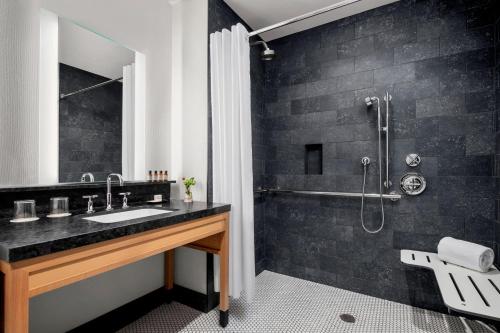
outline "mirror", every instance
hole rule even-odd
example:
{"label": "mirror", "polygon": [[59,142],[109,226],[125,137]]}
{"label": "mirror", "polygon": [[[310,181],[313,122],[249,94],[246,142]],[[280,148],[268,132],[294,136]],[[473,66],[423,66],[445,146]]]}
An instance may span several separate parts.
{"label": "mirror", "polygon": [[59,171],[58,180],[62,183],[80,181],[83,173],[91,173],[96,181],[104,181],[111,172],[124,174],[122,163],[126,154],[127,123],[133,119],[133,111],[130,104],[133,100],[133,77],[135,53],[111,40],[63,18],[59,18],[59,115],[58,119],[59,143],[58,159]]}
{"label": "mirror", "polygon": [[145,55],[120,44],[102,34],[48,10],[37,8],[32,11],[22,4],[14,6],[12,18],[2,22],[4,28],[12,25],[16,28],[7,29],[0,39],[2,75],[0,79],[0,139],[0,188],[47,185],[80,182],[84,173],[92,173],[95,182],[104,181],[109,173],[121,173],[126,181],[141,181],[146,178],[144,153],[145,113]]}

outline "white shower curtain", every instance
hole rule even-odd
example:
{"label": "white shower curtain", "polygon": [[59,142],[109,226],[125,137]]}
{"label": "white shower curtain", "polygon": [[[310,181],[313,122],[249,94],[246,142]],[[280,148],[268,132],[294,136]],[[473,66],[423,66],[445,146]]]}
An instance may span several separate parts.
{"label": "white shower curtain", "polygon": [[250,79],[250,52],[247,31],[243,25],[238,24],[229,31],[225,29],[221,32],[211,33],[210,38],[211,91],[212,112],[213,184],[213,201],[232,204],[230,223],[230,257],[229,261],[230,283],[230,295],[238,299],[243,291],[249,301],[254,296],[255,272],[254,243],[254,219],[251,120]]}
{"label": "white shower curtain", "polygon": [[134,141],[135,135],[134,131],[135,115],[135,64],[123,66],[122,105],[122,174],[125,180],[134,180],[134,157],[135,145]]}

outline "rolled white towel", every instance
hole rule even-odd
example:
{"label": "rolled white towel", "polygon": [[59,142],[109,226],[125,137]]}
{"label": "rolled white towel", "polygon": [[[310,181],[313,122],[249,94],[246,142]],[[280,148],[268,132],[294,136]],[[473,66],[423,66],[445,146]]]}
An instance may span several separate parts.
{"label": "rolled white towel", "polygon": [[443,237],[438,244],[438,256],[441,260],[477,271],[484,272],[488,271],[494,262],[494,251],[490,248],[477,244],[449,237]]}

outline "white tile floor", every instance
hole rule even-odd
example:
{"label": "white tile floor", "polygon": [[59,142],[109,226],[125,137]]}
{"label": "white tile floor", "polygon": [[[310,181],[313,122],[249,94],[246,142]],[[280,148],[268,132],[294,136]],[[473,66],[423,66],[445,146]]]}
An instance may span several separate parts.
{"label": "white tile floor", "polygon": [[[221,329],[218,324],[219,312],[215,310],[205,314],[175,302],[161,306],[125,328],[119,332],[149,333],[170,332],[330,332],[388,333],[405,332],[411,333],[448,332],[458,333],[466,330],[458,318],[340,289],[267,271],[263,271],[257,278],[255,300],[250,304],[235,299],[231,303],[229,324],[225,330]],[[492,333],[475,322],[467,321],[475,333]],[[338,317],[344,313],[352,314],[356,319],[356,323],[346,323]]]}

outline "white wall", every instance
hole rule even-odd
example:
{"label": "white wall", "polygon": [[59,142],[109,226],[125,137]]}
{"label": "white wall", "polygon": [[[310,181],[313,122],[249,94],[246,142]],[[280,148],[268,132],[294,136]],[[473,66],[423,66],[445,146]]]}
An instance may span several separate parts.
{"label": "white wall", "polygon": [[156,272],[162,267],[164,260],[163,255],[158,255],[131,265],[126,266],[67,286],[35,297],[30,300],[30,333],[52,333],[65,332],[71,329],[148,293],[162,286],[164,281],[163,274]]}
{"label": "white wall", "polygon": [[[38,124],[39,134],[38,147],[39,151],[38,172],[38,183],[45,184],[51,184],[59,182],[59,72],[58,49],[59,38],[58,37],[59,27],[57,15],[49,11],[41,9],[40,14],[40,31],[39,68],[39,118]],[[26,135],[24,132],[19,135]]]}
{"label": "white wall", "polygon": [[147,143],[146,138],[146,134],[147,130],[145,126],[146,122],[146,74],[147,70],[146,61],[146,56],[142,53],[136,52],[135,57],[135,70],[134,77],[135,81],[134,96],[134,166],[134,175],[133,179],[137,180],[144,179],[144,175],[146,174],[146,151],[145,147]]}
{"label": "white wall", "polygon": [[0,0],[0,154],[0,185],[31,184],[38,182],[38,104],[38,74],[39,30],[39,11],[36,3],[29,1]]}
{"label": "white wall", "polygon": [[[207,146],[208,142],[207,125],[207,86],[208,20],[208,0],[182,0],[173,3],[173,39],[172,78],[173,82],[172,107],[172,149],[175,175],[177,179],[194,176],[197,180],[197,184],[193,189],[193,195],[195,200],[205,201],[207,196]],[[175,273],[175,283],[199,292],[206,293],[206,253],[186,248],[176,250]],[[184,187],[180,185],[176,190],[178,196],[182,199]]]}
{"label": "white wall", "polygon": [[106,37],[82,27],[75,23],[63,18],[59,20],[59,62],[112,79],[117,78],[122,76],[123,66],[128,65],[134,62],[135,52],[124,47]]}

